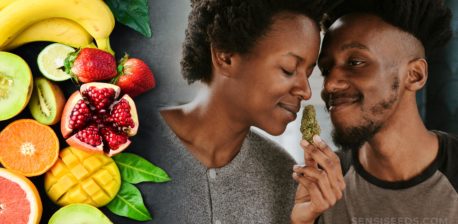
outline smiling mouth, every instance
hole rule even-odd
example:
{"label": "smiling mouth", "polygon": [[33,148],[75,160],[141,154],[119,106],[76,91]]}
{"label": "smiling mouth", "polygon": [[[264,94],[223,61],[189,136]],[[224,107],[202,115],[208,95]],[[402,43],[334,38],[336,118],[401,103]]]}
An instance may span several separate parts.
{"label": "smiling mouth", "polygon": [[329,99],[328,104],[328,110],[331,111],[335,111],[342,108],[346,107],[359,102],[361,101],[361,97],[335,97],[337,98],[333,98]]}
{"label": "smiling mouth", "polygon": [[300,108],[299,106],[288,104],[283,103],[279,103],[278,106],[294,115],[295,118]]}

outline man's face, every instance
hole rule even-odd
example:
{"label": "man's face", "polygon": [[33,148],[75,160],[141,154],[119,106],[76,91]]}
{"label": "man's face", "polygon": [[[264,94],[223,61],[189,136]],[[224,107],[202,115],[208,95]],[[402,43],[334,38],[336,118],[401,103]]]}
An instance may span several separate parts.
{"label": "man's face", "polygon": [[335,143],[345,149],[357,149],[365,142],[371,139],[380,129],[389,124],[403,94],[400,78],[405,71],[408,61],[398,46],[400,30],[386,23],[377,17],[365,14],[354,14],[342,17],[333,24],[325,36],[318,63],[324,77],[324,88],[322,92],[322,97],[329,111],[334,128],[333,136]]}

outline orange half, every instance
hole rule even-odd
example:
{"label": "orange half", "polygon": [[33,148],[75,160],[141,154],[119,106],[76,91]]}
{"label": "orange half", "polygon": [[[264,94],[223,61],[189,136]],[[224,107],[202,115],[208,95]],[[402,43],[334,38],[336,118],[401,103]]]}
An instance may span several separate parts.
{"label": "orange half", "polygon": [[12,122],[0,133],[0,160],[3,166],[28,177],[41,175],[51,168],[57,160],[59,151],[59,141],[54,131],[49,127],[31,119],[23,119]]}

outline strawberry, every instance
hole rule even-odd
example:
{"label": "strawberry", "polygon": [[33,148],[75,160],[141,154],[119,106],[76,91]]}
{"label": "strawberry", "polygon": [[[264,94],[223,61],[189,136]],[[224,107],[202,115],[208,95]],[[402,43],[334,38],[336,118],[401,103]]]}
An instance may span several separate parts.
{"label": "strawberry", "polygon": [[117,72],[116,61],[113,55],[105,51],[99,49],[93,48],[84,48],[69,54],[65,60],[65,71],[81,82],[85,83],[110,79],[116,76]]}
{"label": "strawberry", "polygon": [[137,96],[155,87],[156,83],[152,72],[147,64],[143,61],[139,59],[135,58],[128,58],[128,55],[125,55],[121,61],[118,67],[119,76],[112,82],[120,87],[123,93],[127,94],[132,97]]}

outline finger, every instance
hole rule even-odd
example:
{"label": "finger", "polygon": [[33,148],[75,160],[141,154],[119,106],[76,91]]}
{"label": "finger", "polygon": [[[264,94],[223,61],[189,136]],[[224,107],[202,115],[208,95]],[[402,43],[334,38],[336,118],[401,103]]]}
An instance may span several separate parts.
{"label": "finger", "polygon": [[311,167],[295,167],[294,172],[296,172],[299,176],[303,176],[307,177],[317,183],[322,194],[329,204],[334,205],[337,200],[340,193],[334,189],[332,187],[329,180],[327,173],[323,170]]}
{"label": "finger", "polygon": [[331,206],[324,198],[320,190],[319,189],[318,185],[311,180],[303,176],[300,176],[296,174],[298,173],[293,173],[293,178],[307,189],[310,195],[310,201],[313,206],[313,212],[317,214],[320,214],[331,207]]}
{"label": "finger", "polygon": [[[336,164],[336,166],[332,166],[335,168],[336,173],[336,177],[339,183],[339,187],[340,187],[342,191],[345,186],[345,182],[342,173],[340,158],[337,155],[320,136],[316,135],[312,137],[315,145],[320,151],[324,153],[325,156],[333,162],[333,164]],[[329,160],[328,163],[330,162]]]}
{"label": "finger", "polygon": [[308,147],[306,151],[313,160],[317,162],[328,175],[329,179],[330,182],[332,187],[336,193],[342,191],[344,187],[344,182],[343,177],[340,166],[340,161],[335,159],[336,158],[330,158],[326,155],[320,150],[319,151],[318,147],[312,146],[314,147]]}
{"label": "finger", "polygon": [[306,165],[309,166],[318,168],[318,164],[314,161],[310,155],[311,154],[309,154],[305,152],[309,149],[307,148],[314,147],[306,140],[301,140],[300,144],[304,151],[304,160]]}
{"label": "finger", "polygon": [[[306,202],[310,201],[310,196],[308,191],[303,185],[299,184],[296,191],[295,199],[295,203],[299,203]],[[293,174],[293,178],[294,180],[294,176]]]}

